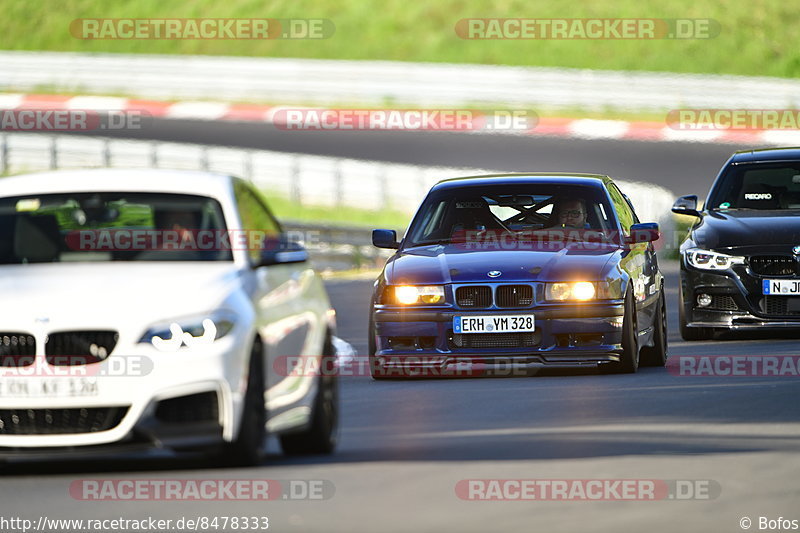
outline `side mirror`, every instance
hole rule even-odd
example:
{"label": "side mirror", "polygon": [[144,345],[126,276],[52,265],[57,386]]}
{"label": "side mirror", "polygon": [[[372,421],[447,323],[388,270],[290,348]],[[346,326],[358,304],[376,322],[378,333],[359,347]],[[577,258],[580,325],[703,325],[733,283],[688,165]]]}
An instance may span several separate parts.
{"label": "side mirror", "polygon": [[685,196],[682,196],[677,199],[673,205],[672,212],[678,214],[698,217],[702,216],[697,209],[697,205],[698,199],[696,195],[689,195]]}
{"label": "side mirror", "polygon": [[655,223],[639,223],[631,226],[630,231],[630,236],[626,237],[626,242],[630,244],[634,244],[648,242],[654,242],[660,238],[659,224]]}
{"label": "side mirror", "polygon": [[259,267],[280,264],[302,263],[308,261],[309,257],[305,248],[297,242],[288,239],[283,235],[279,238],[265,238],[261,252],[260,260],[257,266]]}
{"label": "side mirror", "polygon": [[399,244],[397,241],[396,230],[376,229],[372,233],[372,241],[373,245],[379,248],[395,249],[399,249]]}

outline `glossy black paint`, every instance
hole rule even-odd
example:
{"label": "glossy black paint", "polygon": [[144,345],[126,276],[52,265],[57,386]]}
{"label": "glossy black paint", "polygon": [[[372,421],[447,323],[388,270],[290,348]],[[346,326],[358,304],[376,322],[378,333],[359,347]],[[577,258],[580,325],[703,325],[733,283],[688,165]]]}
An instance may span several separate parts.
{"label": "glossy black paint", "polygon": [[[692,227],[681,245],[681,286],[685,328],[710,328],[717,330],[788,328],[800,328],[800,312],[773,313],[762,291],[762,280],[777,278],[800,279],[800,262],[793,249],[800,244],[800,210],[712,210],[704,207],[698,214],[699,218]],[[800,163],[800,148],[777,148],[736,152],[723,166],[709,192],[707,206],[726,171],[733,165],[784,162]],[[720,272],[709,272],[692,267],[686,260],[685,251],[692,248],[699,248],[734,256],[745,256],[745,263]],[[795,274],[787,276],[763,275],[753,270],[751,264],[753,256],[771,256],[784,257],[795,262]],[[735,304],[735,308],[725,304],[725,309],[698,305],[697,298],[700,294],[730,297]]]}

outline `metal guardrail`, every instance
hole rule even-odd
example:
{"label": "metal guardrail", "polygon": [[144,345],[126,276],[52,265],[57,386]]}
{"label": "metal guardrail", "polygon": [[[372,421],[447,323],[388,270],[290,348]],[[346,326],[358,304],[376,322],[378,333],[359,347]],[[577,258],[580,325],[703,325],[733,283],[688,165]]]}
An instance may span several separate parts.
{"label": "metal guardrail", "polygon": [[[67,168],[107,167],[199,169],[232,174],[247,178],[264,190],[287,197],[299,204],[391,209],[407,212],[410,217],[431,186],[442,179],[460,176],[497,173],[487,169],[418,166],[260,150],[248,150],[227,147],[63,135],[0,133],[0,174]],[[289,223],[286,228],[319,236],[317,243],[306,241],[315,260],[337,269],[379,264],[386,253],[371,246],[370,230],[354,227]],[[658,185],[622,180],[616,180],[622,190],[630,197],[642,221],[658,221],[665,232],[674,226],[670,210],[674,197],[672,192]]]}
{"label": "metal guardrail", "polygon": [[777,78],[555,68],[394,62],[199,56],[137,55],[48,52],[0,51],[0,91],[29,91],[44,87],[84,94],[118,94],[159,99],[287,102],[320,105],[384,105],[387,101],[399,106],[521,106],[527,108],[566,108],[664,111],[684,107],[715,108],[796,108],[800,102],[800,81]]}

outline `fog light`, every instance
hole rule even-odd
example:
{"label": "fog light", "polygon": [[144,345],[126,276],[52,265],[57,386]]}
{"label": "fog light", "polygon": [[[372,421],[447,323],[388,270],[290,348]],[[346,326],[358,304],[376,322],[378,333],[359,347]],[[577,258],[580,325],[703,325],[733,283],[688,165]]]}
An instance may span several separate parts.
{"label": "fog light", "polygon": [[702,307],[706,307],[710,305],[712,301],[712,299],[710,295],[706,294],[701,294],[697,296],[697,301],[698,305]]}

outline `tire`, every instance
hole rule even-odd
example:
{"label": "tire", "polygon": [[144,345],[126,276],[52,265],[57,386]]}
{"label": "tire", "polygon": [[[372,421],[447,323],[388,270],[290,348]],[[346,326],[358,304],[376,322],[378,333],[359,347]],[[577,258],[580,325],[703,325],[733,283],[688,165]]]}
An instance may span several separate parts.
{"label": "tire", "polygon": [[623,353],[621,354],[620,361],[618,368],[621,373],[634,373],[638,370],[639,362],[638,323],[633,291],[630,288],[626,294],[624,311],[622,343]]}
{"label": "tire", "polygon": [[666,365],[668,348],[667,331],[667,317],[664,292],[662,285],[657,309],[653,324],[654,330],[653,340],[654,344],[652,347],[642,347],[641,362],[642,366],[655,366],[662,367]]}
{"label": "tire", "polygon": [[383,380],[388,378],[386,369],[378,364],[377,358],[375,356],[377,349],[375,338],[375,331],[373,318],[370,316],[368,331],[368,361],[371,377],[375,380]]}
{"label": "tire", "polygon": [[221,456],[222,462],[227,465],[236,466],[252,466],[260,464],[264,455],[264,445],[266,437],[266,422],[267,418],[264,394],[265,390],[263,346],[259,340],[255,340],[248,365],[247,387],[245,395],[242,417],[238,435],[234,441],[224,447]]}
{"label": "tire", "polygon": [[336,446],[338,439],[339,405],[339,393],[338,372],[332,370],[336,368],[331,359],[336,357],[330,338],[326,342],[323,357],[322,372],[318,379],[319,385],[313,404],[310,426],[301,432],[284,435],[280,437],[281,448],[286,455],[298,455],[329,454],[333,452]]}
{"label": "tire", "polygon": [[700,328],[688,327],[686,315],[686,307],[683,296],[683,290],[679,290],[679,324],[680,334],[683,340],[688,341],[697,341],[710,339],[713,335],[713,330],[710,328]]}

